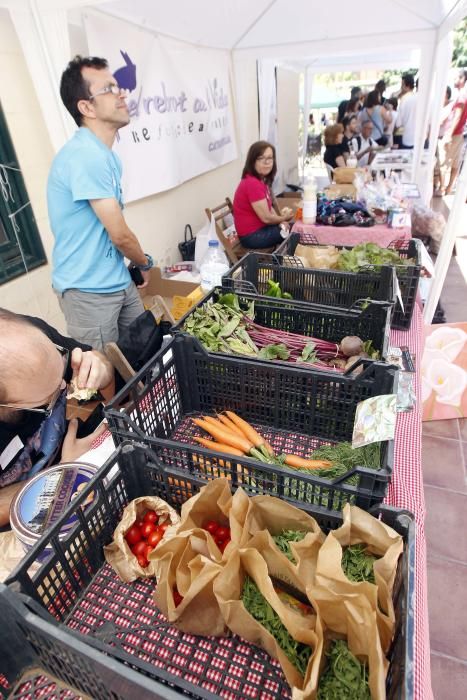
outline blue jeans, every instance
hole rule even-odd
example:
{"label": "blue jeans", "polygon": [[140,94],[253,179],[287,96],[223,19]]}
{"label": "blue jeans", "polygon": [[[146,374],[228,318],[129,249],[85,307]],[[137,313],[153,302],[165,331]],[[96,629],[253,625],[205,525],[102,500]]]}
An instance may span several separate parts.
{"label": "blue jeans", "polygon": [[258,249],[265,248],[279,244],[284,240],[280,232],[280,227],[277,225],[267,225],[256,231],[248,235],[239,237],[239,242],[246,248]]}

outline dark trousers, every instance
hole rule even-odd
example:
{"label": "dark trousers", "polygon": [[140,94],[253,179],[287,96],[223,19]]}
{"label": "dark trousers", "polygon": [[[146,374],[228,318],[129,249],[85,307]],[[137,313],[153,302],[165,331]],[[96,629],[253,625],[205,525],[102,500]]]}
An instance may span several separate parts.
{"label": "dark trousers", "polygon": [[281,234],[279,225],[267,225],[256,231],[248,235],[239,237],[239,242],[246,248],[258,249],[265,248],[281,243],[284,240]]}

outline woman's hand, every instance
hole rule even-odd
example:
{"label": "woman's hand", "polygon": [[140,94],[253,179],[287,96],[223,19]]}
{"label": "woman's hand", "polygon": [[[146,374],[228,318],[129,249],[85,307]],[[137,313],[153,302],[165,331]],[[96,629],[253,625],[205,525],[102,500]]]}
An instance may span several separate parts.
{"label": "woman's hand", "polygon": [[68,428],[62,447],[61,459],[61,463],[66,462],[72,462],[76,460],[91,449],[92,444],[98,437],[104,433],[107,428],[107,424],[105,423],[101,424],[93,433],[83,438],[77,438],[76,435],[78,427],[78,422],[76,418],[73,418],[70,422]]}

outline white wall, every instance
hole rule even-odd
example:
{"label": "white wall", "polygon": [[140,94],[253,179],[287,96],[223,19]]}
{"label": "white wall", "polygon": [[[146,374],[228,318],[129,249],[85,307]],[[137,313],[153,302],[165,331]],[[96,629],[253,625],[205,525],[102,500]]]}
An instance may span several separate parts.
{"label": "white wall", "polygon": [[288,183],[299,185],[298,170],[298,150],[299,146],[298,139],[299,109],[299,73],[282,67],[277,67],[277,123],[278,143],[277,152],[278,174],[277,179],[281,190]]}
{"label": "white wall", "polygon": [[[26,66],[21,48],[7,10],[0,9],[0,74],[3,78],[0,82],[0,99],[25,182],[47,257],[50,261],[53,241],[48,222],[45,192],[46,179],[53,156],[52,147],[31,79]],[[17,312],[40,316],[60,329],[64,329],[64,321],[51,286],[51,272],[49,264],[43,266],[0,286],[0,305]]]}

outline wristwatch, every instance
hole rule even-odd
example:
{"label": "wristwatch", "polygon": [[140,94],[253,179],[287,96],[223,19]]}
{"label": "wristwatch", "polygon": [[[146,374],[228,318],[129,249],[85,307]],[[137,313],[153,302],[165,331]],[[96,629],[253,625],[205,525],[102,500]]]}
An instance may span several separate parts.
{"label": "wristwatch", "polygon": [[147,271],[154,267],[154,261],[151,255],[145,253],[147,260],[147,264],[143,265],[137,264],[139,265],[135,265],[139,270],[143,271]]}

